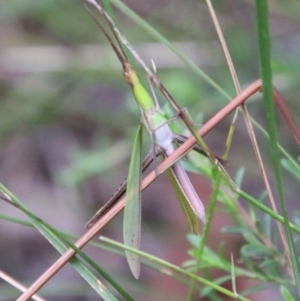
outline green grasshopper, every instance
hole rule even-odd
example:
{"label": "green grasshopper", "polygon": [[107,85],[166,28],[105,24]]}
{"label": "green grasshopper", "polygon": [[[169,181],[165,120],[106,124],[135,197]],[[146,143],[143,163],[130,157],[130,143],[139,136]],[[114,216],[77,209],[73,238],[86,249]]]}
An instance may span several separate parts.
{"label": "green grasshopper", "polygon": [[[125,79],[130,86],[135,100],[141,111],[143,124],[154,141],[155,145],[154,150],[150,153],[151,160],[147,159],[142,168],[142,126],[139,127],[135,139],[130,164],[126,192],[126,203],[124,211],[124,222],[123,229],[124,243],[128,246],[134,248],[139,249],[140,245],[141,219],[141,203],[140,182],[142,169],[147,168],[155,156],[169,157],[175,150],[174,141],[185,140],[177,134],[173,133],[169,125],[170,120],[167,119],[161,109],[155,97],[152,86],[153,98],[142,85],[135,70],[131,66],[123,49],[119,38],[114,31],[115,26],[100,5],[93,0],[86,0],[97,8],[100,13],[104,16],[112,31],[117,44],[114,43],[107,32],[99,22],[91,15],[94,20],[108,40],[122,65]],[[190,226],[192,231],[198,233],[198,218],[205,224],[205,210],[201,201],[189,179],[187,174],[181,163],[177,161],[170,167],[169,172],[171,181]],[[87,224],[86,227],[90,228],[112,205],[120,196],[120,192],[124,193],[125,189],[125,184],[108,202],[108,204],[101,208]],[[134,276],[138,279],[140,272],[140,260],[139,256],[130,252],[126,252],[127,261]],[[201,149],[200,153],[206,153]]]}
{"label": "green grasshopper", "polygon": [[[109,199],[94,215],[86,224],[85,226],[88,230],[90,228],[100,219],[123,197],[126,192],[127,180],[125,180],[118,188],[115,192]],[[148,153],[143,160],[142,165],[142,173],[150,166],[155,159],[155,157],[162,155],[161,149],[156,149],[154,154],[153,149]],[[178,145],[183,144],[188,138],[182,135],[174,133],[173,136],[173,142]],[[193,150],[202,155],[207,157],[207,155],[203,149],[199,144],[195,144],[192,150]],[[230,165],[228,161],[216,156],[216,157],[221,164],[228,167]]]}

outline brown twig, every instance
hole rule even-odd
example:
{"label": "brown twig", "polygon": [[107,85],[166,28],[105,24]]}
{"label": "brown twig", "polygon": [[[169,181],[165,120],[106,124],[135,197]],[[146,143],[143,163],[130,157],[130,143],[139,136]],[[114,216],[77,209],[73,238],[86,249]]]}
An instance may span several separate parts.
{"label": "brown twig", "polygon": [[[18,281],[6,273],[4,271],[0,270],[0,278],[4,281],[8,283],[17,289],[23,292],[25,292],[27,289],[27,287],[22,284]],[[32,298],[33,300],[38,301],[46,301],[46,299],[42,298],[41,297],[37,295],[33,295]]]}
{"label": "brown twig", "polygon": [[300,147],[300,132],[298,127],[294,119],[290,113],[285,103],[282,99],[277,89],[275,88],[274,87],[273,92],[274,100],[276,104],[286,121],[290,129],[294,136],[294,137]]}
{"label": "brown twig", "polygon": [[[204,136],[216,126],[220,122],[251,96],[261,89],[261,81],[257,80],[249,86],[231,102],[228,104],[221,110],[199,129],[198,133],[200,136]],[[29,299],[34,294],[52,277],[77,253],[72,249],[68,249],[65,253],[30,286],[27,291],[22,294],[16,301],[24,301]],[[107,224],[119,213],[123,210],[125,203],[125,196],[91,228],[76,241],[75,246],[81,249],[92,239],[96,236],[99,231]],[[157,168],[159,174],[161,173],[169,167],[180,158],[186,154],[193,147],[196,142],[196,138],[192,135],[187,141],[178,148],[175,151],[172,155],[164,160]],[[141,183],[141,191],[145,189],[158,177],[156,172],[152,171]]]}
{"label": "brown twig", "polygon": [[[258,80],[250,85],[215,115],[199,129],[198,134],[202,137],[212,130],[213,128],[243,103],[251,96],[261,90],[261,80]],[[50,268],[29,287],[27,291],[22,294],[16,301],[24,301],[29,299],[34,294],[54,275],[77,253],[72,249],[68,249]],[[96,236],[98,232],[118,214],[123,210],[125,203],[125,196],[91,228],[75,243],[76,247],[82,248],[92,239]],[[173,155],[165,159],[157,168],[159,175],[193,148],[197,141],[195,137],[191,136],[187,141],[178,148],[176,150]],[[287,121],[287,122],[299,144],[300,139],[300,133],[298,128],[279,95],[278,91],[274,88],[274,98],[278,107]],[[157,173],[153,171],[142,181],[141,186],[142,191],[148,187],[157,177]]]}

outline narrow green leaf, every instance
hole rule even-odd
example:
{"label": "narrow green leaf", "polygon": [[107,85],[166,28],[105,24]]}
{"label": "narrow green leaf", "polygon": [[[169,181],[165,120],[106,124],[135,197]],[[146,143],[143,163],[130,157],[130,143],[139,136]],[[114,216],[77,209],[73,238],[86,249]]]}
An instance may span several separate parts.
{"label": "narrow green leaf", "polygon": [[[0,190],[11,199],[14,203],[18,204],[20,209],[27,217],[34,226],[61,254],[65,253],[67,250],[67,248],[63,242],[57,234],[57,232],[53,230],[53,228],[41,220],[29,211],[20,200],[19,200],[8,190],[0,183]],[[74,257],[69,261],[72,265],[87,282],[103,299],[109,301],[113,301],[117,300],[105,286],[105,285],[96,278],[93,274],[78,258]]]}
{"label": "narrow green leaf", "polygon": [[[124,242],[128,247],[139,249],[140,247],[141,218],[141,200],[140,185],[141,175],[142,153],[142,136],[143,126],[144,125],[140,124],[134,141],[131,159],[129,169],[127,186],[126,201],[124,212],[123,232]],[[130,268],[135,278],[138,278],[140,273],[140,259],[139,255],[126,251],[126,257]]]}
{"label": "narrow green leaf", "polygon": [[[95,262],[80,249],[76,247],[73,243],[72,243],[67,239],[78,239],[79,236],[60,231],[56,229],[44,222],[43,224],[56,234],[58,237],[70,247],[74,249],[77,253],[80,256],[91,266],[102,276],[106,279],[106,281],[112,285],[120,294],[124,299],[129,301],[133,301],[133,299],[115,280],[107,273]],[[28,227],[34,228],[33,224],[20,219],[1,214],[0,215],[0,219]],[[90,244],[99,247],[100,244],[95,242],[90,242]],[[36,220],[42,221],[35,217]],[[102,249],[105,249],[102,244]]]}
{"label": "narrow green leaf", "polygon": [[[231,278],[232,277],[229,275],[224,276],[214,279],[214,283],[220,285],[224,285],[224,283],[228,282]],[[201,298],[208,297],[215,291],[210,287],[208,286],[201,289]],[[219,298],[218,300],[220,300]]]}
{"label": "narrow green leaf", "polygon": [[232,289],[236,296],[239,294],[237,294],[236,285],[236,278],[235,271],[234,260],[232,252],[231,255],[231,274]]}
{"label": "narrow green leaf", "polygon": [[243,234],[248,231],[250,234],[252,230],[253,229],[248,229],[243,227],[233,226],[229,226],[227,227],[223,227],[221,231],[223,233],[241,233]]}
{"label": "narrow green leaf", "polygon": [[246,168],[242,167],[238,169],[235,179],[235,183],[239,189],[240,187],[241,189],[243,181],[245,173],[245,169]]}
{"label": "narrow green leaf", "polygon": [[181,188],[177,178],[171,168],[167,169],[167,173],[176,195],[178,199],[182,209],[185,215],[191,230],[195,234],[199,232],[198,223],[198,218],[194,211],[191,207],[189,202],[186,196],[183,192]]}
{"label": "narrow green leaf", "polygon": [[263,221],[263,225],[264,233],[267,238],[271,240],[272,236],[273,232],[272,234],[272,228],[271,224],[272,220],[270,216],[266,214],[264,217]]}
{"label": "narrow green leaf", "polygon": [[282,295],[284,299],[284,300],[289,301],[295,301],[294,297],[291,294],[285,286],[280,286],[280,290]]}
{"label": "narrow green leaf", "polygon": [[[212,282],[204,278],[199,277],[197,274],[192,273],[187,270],[170,263],[152,255],[141,251],[133,251],[139,254],[146,259],[147,259],[152,263],[154,263],[160,265],[160,269],[158,270],[162,271],[163,268],[180,274],[180,275],[184,275],[190,278],[191,279],[195,279],[197,282],[207,286],[209,286],[216,290],[216,291],[221,293],[232,298],[236,297],[232,292],[228,290],[223,287],[216,284],[215,281]],[[128,247],[105,237],[101,237],[101,241],[108,243],[113,246],[119,248],[124,249],[128,249]],[[239,295],[236,300],[246,301],[250,301],[251,300],[243,296]]]}
{"label": "narrow green leaf", "polygon": [[[256,199],[249,195],[245,192],[241,190],[236,193],[239,195],[262,211],[269,215],[273,218],[281,223],[284,223],[284,219],[282,216],[275,212],[267,206],[256,200]],[[300,228],[290,222],[289,221],[288,225],[290,229],[296,233],[300,234]]]}
{"label": "narrow green leaf", "polygon": [[291,161],[286,159],[282,159],[281,162],[282,166],[294,176],[299,180],[300,180],[300,174],[298,166],[295,166]]}
{"label": "narrow green leaf", "polygon": [[272,73],[271,60],[271,47],[269,27],[268,2],[267,0],[256,0],[257,24],[260,59],[260,63],[262,80],[264,104],[267,124],[267,129],[269,136],[269,143],[272,162],[281,208],[284,219],[285,230],[291,258],[295,280],[298,291],[298,297],[300,297],[300,266],[298,260],[295,246],[289,226],[289,219],[285,202],[279,156],[279,150],[277,136],[277,131],[275,113],[273,95]]}

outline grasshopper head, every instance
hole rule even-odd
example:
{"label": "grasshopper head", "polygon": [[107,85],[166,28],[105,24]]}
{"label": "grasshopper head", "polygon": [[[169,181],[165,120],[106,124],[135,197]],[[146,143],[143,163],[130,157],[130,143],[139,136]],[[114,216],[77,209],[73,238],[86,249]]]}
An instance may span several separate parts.
{"label": "grasshopper head", "polygon": [[128,64],[130,63],[125,63],[124,70],[124,77],[126,81],[132,88],[139,84],[139,80],[137,74],[133,68]]}

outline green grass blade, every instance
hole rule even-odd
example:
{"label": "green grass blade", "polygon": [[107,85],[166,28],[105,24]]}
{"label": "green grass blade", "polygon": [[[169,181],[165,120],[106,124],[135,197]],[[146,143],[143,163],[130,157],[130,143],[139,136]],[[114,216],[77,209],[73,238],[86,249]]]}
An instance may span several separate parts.
{"label": "green grass blade", "polygon": [[295,300],[290,292],[287,288],[282,285],[280,287],[280,291],[285,301],[295,301]]}
{"label": "green grass blade", "polygon": [[[221,183],[222,176],[221,171],[218,170],[217,167],[213,167],[216,169],[217,173],[216,178],[210,200],[209,205],[207,212],[207,220],[203,230],[203,232],[201,236],[201,240],[200,240],[196,250],[196,262],[195,267],[196,271],[200,269],[203,253],[207,239],[209,235],[209,232],[212,219],[215,209],[218,196]],[[189,289],[188,298],[186,299],[191,300],[192,300],[192,296],[194,295],[195,289],[195,282],[191,281]]]}
{"label": "green grass blade", "polygon": [[[74,244],[69,241],[69,239],[78,239],[79,237],[78,235],[74,235],[69,233],[60,231],[44,222],[42,223],[57,235],[58,237],[70,247],[74,249],[78,254],[80,256],[92,267],[104,278],[113,286],[115,290],[119,292],[121,296],[123,296],[125,300],[129,301],[133,301],[133,298],[108,274],[95,262],[80,249],[75,246]],[[10,222],[32,228],[34,228],[33,224],[29,222],[20,219],[5,215],[0,214],[0,219]],[[99,247],[105,250],[112,251],[112,248],[106,248],[98,242],[93,241],[89,243],[99,248]],[[36,216],[33,218],[38,219]]]}
{"label": "green grass blade", "polygon": [[[8,190],[0,183],[0,191],[1,191],[10,198],[10,200],[18,205],[21,210],[27,217],[35,228],[62,254],[66,252],[68,248],[65,245],[55,231],[53,231],[53,228],[38,218],[27,209],[20,200],[19,200]],[[93,274],[78,258],[74,257],[69,261],[72,265],[87,282],[103,299],[109,301],[113,301],[117,300],[105,286],[101,283],[99,281]]]}
{"label": "green grass blade", "polygon": [[282,166],[289,172],[297,179],[300,180],[300,174],[299,170],[290,160],[286,159],[282,159],[281,162]]}
{"label": "green grass blade", "polygon": [[[150,262],[155,264],[159,266],[159,271],[165,271],[169,275],[173,275],[172,271],[188,277],[195,280],[199,283],[208,286],[225,295],[232,298],[237,298],[234,300],[249,301],[251,300],[241,295],[237,295],[225,288],[220,286],[213,281],[213,282],[199,276],[179,266],[177,266],[162,259],[154,256],[151,254],[146,253],[138,250],[132,249],[132,251],[138,254],[142,257],[146,259]],[[124,245],[105,237],[101,237],[101,240],[117,248],[128,250],[128,246]]]}
{"label": "green grass blade", "polygon": [[[254,198],[245,192],[241,190],[237,192],[240,196],[260,210],[265,213],[272,217],[274,219],[280,222],[280,223],[284,223],[284,219],[282,216],[275,212],[270,208]],[[296,225],[290,222],[289,223],[289,228],[293,231],[298,234],[300,234],[300,228],[296,226]]]}
{"label": "green grass blade", "polygon": [[167,173],[173,188],[183,211],[190,227],[190,230],[194,233],[198,233],[199,231],[198,222],[198,218],[194,211],[191,207],[189,202],[182,190],[178,182],[178,180],[171,168],[167,169]]}
{"label": "green grass blade", "polygon": [[[97,263],[88,256],[80,249],[63,237],[61,237],[64,241],[69,247],[74,249],[77,253],[80,256],[92,267],[102,276],[119,292],[121,296],[123,296],[125,300],[129,301],[133,301],[134,300],[122,287],[105,272]],[[57,234],[58,235],[60,236],[60,234],[55,231]]]}
{"label": "green grass blade", "polygon": [[271,64],[271,53],[268,12],[268,4],[267,0],[256,0],[257,21],[261,70],[263,86],[263,94],[267,125],[267,129],[269,136],[269,142],[273,168],[280,200],[281,208],[283,214],[285,229],[291,257],[295,279],[298,291],[298,295],[300,298],[300,269],[294,243],[289,226],[289,218],[288,218],[284,196],[281,172],[280,164],[279,151],[277,137],[275,111],[273,97],[272,71]]}
{"label": "green grass blade", "polygon": [[118,0],[110,0],[111,2],[130,18],[140,27],[145,29],[149,33],[156,39],[161,42],[171,50],[175,54],[194,72],[210,85],[216,89],[219,93],[225,97],[225,99],[230,100],[231,98],[220,86],[207,75],[194,63],[185,55],[181,52],[171,43],[162,35],[158,32],[150,25],[141,18],[127,6],[122,2]]}
{"label": "green grass blade", "polygon": [[[127,186],[126,201],[124,212],[123,232],[124,240],[125,245],[130,246],[128,247],[139,249],[140,245],[141,219],[141,200],[140,185],[141,175],[142,153],[142,136],[143,126],[144,125],[140,124],[134,141],[132,154],[129,169]],[[126,257],[130,268],[135,278],[139,278],[140,268],[140,257],[136,254],[126,251]]]}
{"label": "green grass blade", "polygon": [[117,25],[116,20],[116,19],[109,0],[102,0],[103,6],[105,10],[110,16],[114,21]]}

